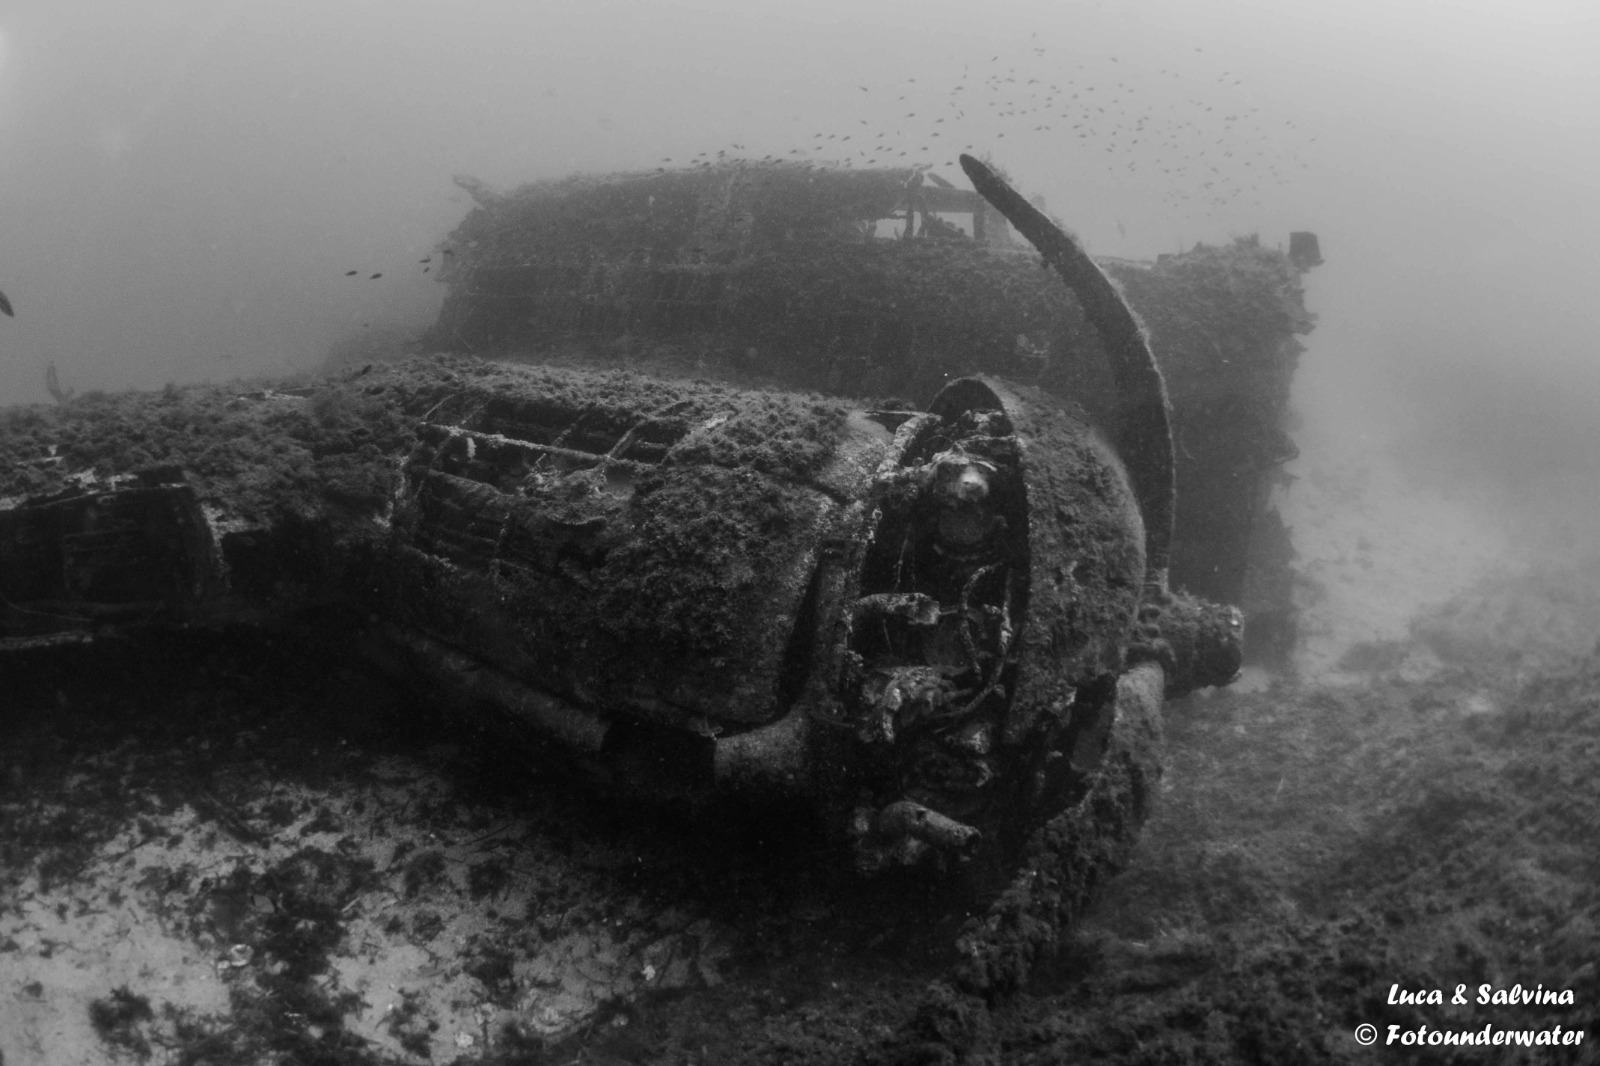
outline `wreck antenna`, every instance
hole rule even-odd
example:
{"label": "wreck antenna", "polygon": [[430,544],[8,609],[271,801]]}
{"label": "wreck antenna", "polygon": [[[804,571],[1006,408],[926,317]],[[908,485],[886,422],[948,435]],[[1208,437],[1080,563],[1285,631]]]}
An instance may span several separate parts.
{"label": "wreck antenna", "polygon": [[1129,472],[1146,526],[1146,585],[1166,589],[1175,502],[1174,456],[1167,388],[1143,329],[1118,289],[1077,243],[982,162],[965,153],[958,158],[973,187],[1010,222],[1063,278],[1103,342],[1119,395],[1118,447]]}

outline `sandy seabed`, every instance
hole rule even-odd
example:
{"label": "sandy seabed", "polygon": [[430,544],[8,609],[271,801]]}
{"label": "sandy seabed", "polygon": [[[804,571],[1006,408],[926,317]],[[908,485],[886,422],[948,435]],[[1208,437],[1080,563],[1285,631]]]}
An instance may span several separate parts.
{"label": "sandy seabed", "polygon": [[[927,983],[945,972],[959,915],[837,883],[791,843],[611,806],[476,737],[397,709],[392,693],[353,672],[284,647],[115,647],[25,694],[0,725],[0,1049],[6,1066],[129,1063],[661,1063],[1009,1062],[1013,1063],[1600,1062],[1600,563],[1527,563],[1471,499],[1422,490],[1391,470],[1325,446],[1295,464],[1279,504],[1295,532],[1302,639],[1294,670],[1169,704],[1163,796],[1134,860],[1023,993],[994,1005],[977,1042],[929,1033],[914,1049],[905,1040]],[[1389,1030],[1549,1029],[1585,1031],[1583,1044],[1535,1048],[1385,1046]],[[1571,1003],[1449,1004],[1452,991],[1482,986],[1571,991]],[[1389,1002],[1392,988],[1443,991],[1444,1004]],[[1377,1048],[1355,1040],[1361,1023],[1377,1027]]]}

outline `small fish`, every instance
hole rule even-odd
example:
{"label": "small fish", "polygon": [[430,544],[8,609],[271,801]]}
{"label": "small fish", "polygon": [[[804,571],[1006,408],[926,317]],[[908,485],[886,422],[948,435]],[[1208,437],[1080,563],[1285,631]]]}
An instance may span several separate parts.
{"label": "small fish", "polygon": [[427,264],[432,262],[431,256],[427,256],[418,261],[421,264]]}
{"label": "small fish", "polygon": [[384,275],[380,272],[371,275],[369,280],[373,280],[381,278]]}
{"label": "small fish", "polygon": [[6,316],[11,317],[15,317],[13,307],[10,301],[3,292],[0,292],[0,311],[3,311]]}
{"label": "small fish", "polygon": [[355,276],[360,272],[357,270],[349,270],[345,272],[345,276]]}

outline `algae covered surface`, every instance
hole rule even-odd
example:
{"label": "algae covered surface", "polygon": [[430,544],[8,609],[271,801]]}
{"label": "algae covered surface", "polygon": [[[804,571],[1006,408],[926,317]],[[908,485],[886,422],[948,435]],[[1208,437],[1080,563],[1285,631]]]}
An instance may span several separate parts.
{"label": "algae covered surface", "polygon": [[165,466],[180,466],[205,502],[224,502],[242,517],[261,521],[282,507],[310,511],[334,502],[369,511],[381,510],[390,490],[383,466],[385,457],[409,437],[410,427],[382,390],[340,385],[306,395],[265,386],[174,386],[160,392],[82,395],[62,405],[12,408],[0,413],[0,497],[23,498],[50,495],[67,488],[67,474],[87,472],[104,479]]}
{"label": "algae covered surface", "polygon": [[[988,999],[952,994],[973,962],[957,948],[981,907],[914,876],[858,882],[793,810],[733,804],[652,810],[564,777],[357,667],[335,624],[313,630],[195,627],[62,645],[8,678],[8,713],[0,719],[0,1054],[17,1063],[784,1063],[1101,1062],[1122,1063],[1592,1062],[1600,1018],[1600,783],[1600,564],[1591,561],[1502,571],[1411,611],[1410,625],[1306,658],[1323,666],[1171,702],[1165,712],[1166,777],[1131,862],[1072,928],[1045,928],[1023,911],[990,942],[1032,971],[1027,980],[987,982]],[[148,463],[194,464],[202,497],[341,505],[377,517],[401,472],[393,461],[363,466],[362,448],[388,454],[387,432],[409,445],[418,418],[469,420],[476,402],[541,374],[540,395],[556,395],[569,375],[453,361],[373,370],[332,387],[333,400],[220,387],[95,400],[5,416],[9,469],[6,495],[51,491],[62,476],[48,449],[111,475]],[[680,419],[703,478],[759,463],[784,486],[813,479],[832,447],[828,401],[801,399],[818,436],[773,437],[761,403],[728,412],[716,387],[663,384],[617,374],[591,393],[586,426],[604,439],[626,411]],[[1583,1030],[1583,1046],[1456,1049],[1383,1043],[1396,1030]],[[176,414],[135,441],[99,447],[77,422],[93,411],[115,427],[133,405]],[[242,425],[235,458],[199,463],[183,425]],[[282,463],[247,482],[250,427],[289,425]],[[317,471],[318,447],[337,469],[369,471],[384,492],[350,493]],[[732,425],[738,466],[716,463],[721,445],[692,431],[722,413]],[[1552,1002],[1477,1003],[1481,987],[1554,991]],[[1392,991],[1443,992],[1444,1003],[1391,1001]],[[1359,1025],[1377,1027],[1378,1047],[1357,1043]],[[353,423],[371,423],[374,439],[353,443]],[[1302,575],[1332,583],[1331,561]]]}
{"label": "algae covered surface", "polygon": [[[63,490],[66,475],[88,471],[102,478],[160,467],[180,467],[203,500],[258,519],[282,509],[311,511],[333,502],[380,511],[394,490],[392,460],[411,449],[416,421],[428,415],[473,412],[496,396],[534,395],[560,410],[578,413],[597,423],[637,421],[638,413],[677,405],[680,425],[730,411],[732,392],[713,385],[675,387],[626,374],[588,375],[441,356],[398,364],[376,363],[337,379],[314,382],[259,382],[174,386],[156,392],[86,393],[61,404],[6,408],[0,412],[0,498],[35,498]],[[735,445],[709,458],[732,466],[756,459],[759,469],[798,476],[813,473],[827,459],[831,409],[834,429],[842,415],[832,408],[809,411],[809,420],[784,419],[776,397],[762,409],[739,412],[726,435]]]}
{"label": "algae covered surface", "polygon": [[[1544,669],[1521,672],[1469,657],[1451,656],[1432,669],[1382,669],[1340,685],[1288,686],[1190,701],[1167,716],[1168,776],[1161,810],[1148,829],[1139,858],[1074,937],[1052,973],[1019,1002],[1007,1043],[1013,1061],[1226,1062],[1462,1061],[1594,1061],[1594,1046],[1514,1050],[1385,1046],[1390,1028],[1579,1030],[1593,1034],[1600,1025],[1600,986],[1593,961],[1600,939],[1595,832],[1600,823],[1600,791],[1585,768],[1600,750],[1600,659],[1593,648],[1552,663],[1550,642],[1529,640],[1517,651],[1487,605],[1507,588],[1499,578],[1444,605],[1439,615],[1475,614],[1478,635],[1511,653],[1544,658]],[[1572,1005],[1478,1006],[1482,984],[1571,991]],[[1565,615],[1571,608],[1536,591],[1550,579],[1536,574],[1516,583],[1515,599],[1532,615]],[[1443,989],[1445,1006],[1390,1004],[1391,985],[1409,991]],[[1431,619],[1422,619],[1405,643],[1418,657],[1429,657]],[[1592,564],[1581,581],[1590,626],[1599,603]],[[1362,1022],[1378,1026],[1379,1047],[1368,1051],[1353,1038]],[[1468,988],[1466,1005],[1448,1004],[1458,984]]]}
{"label": "algae covered surface", "polygon": [[[233,530],[305,529],[284,564],[312,597],[380,595],[390,572],[369,572],[351,543],[388,537],[397,500],[413,489],[406,476],[437,461],[438,449],[417,453],[419,423],[469,429],[490,441],[529,440],[591,465],[576,473],[519,453],[505,470],[468,457],[448,500],[422,499],[421,508],[475,514],[453,542],[452,562],[488,573],[488,583],[446,606],[395,593],[389,612],[452,638],[495,644],[491,637],[449,631],[451,610],[469,626],[491,605],[511,611],[491,624],[552,634],[544,645],[576,649],[567,673],[622,684],[608,663],[652,660],[665,688],[728,689],[724,703],[766,714],[736,683],[741,671],[771,673],[788,631],[778,631],[805,579],[792,573],[829,497],[819,479],[833,459],[844,430],[844,408],[818,397],[657,380],[623,372],[579,372],[442,356],[366,367],[334,380],[290,385],[200,385],[148,393],[84,396],[55,407],[18,408],[0,414],[0,498],[13,504],[154,474],[191,488],[228,557]],[[734,641],[734,634],[774,629],[764,641]],[[285,574],[267,574],[257,585],[283,586]],[[452,571],[436,581],[454,588],[463,582]],[[723,648],[748,654],[711,656]]]}
{"label": "algae covered surface", "polygon": [[[1600,819],[1600,657],[1573,633],[1600,625],[1600,569],[1592,564],[1493,577],[1420,615],[1394,657],[1351,656],[1342,676],[1250,685],[1168,705],[1163,793],[1131,863],[1023,988],[983,1006],[942,1003],[926,989],[957,972],[955,944],[969,909],[913,880],[864,885],[826,873],[829,855],[775,814],[709,809],[678,816],[617,804],[542,770],[340,663],[338,651],[252,633],[84,649],[15,692],[0,775],[0,1042],[7,1061],[688,1063],[1105,1062],[1592,1062],[1592,1047],[1445,1050],[1357,1045],[1354,1027],[1580,1029],[1600,1027],[1600,875],[1592,842]],[[1390,989],[1453,991],[1457,985],[1572,991],[1572,1005],[1390,1005]]]}

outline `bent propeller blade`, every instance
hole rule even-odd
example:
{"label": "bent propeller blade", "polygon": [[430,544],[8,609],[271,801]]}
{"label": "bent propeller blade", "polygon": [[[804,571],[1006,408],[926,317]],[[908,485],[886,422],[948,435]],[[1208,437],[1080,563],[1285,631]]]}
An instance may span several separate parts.
{"label": "bent propeller blade", "polygon": [[965,153],[958,160],[976,191],[1000,212],[1020,234],[1030,241],[1073,292],[1106,349],[1119,395],[1118,446],[1133,482],[1146,526],[1148,582],[1165,587],[1172,535],[1175,491],[1174,455],[1166,384],[1138,320],[1112,281],[1069,236],[982,162]]}

